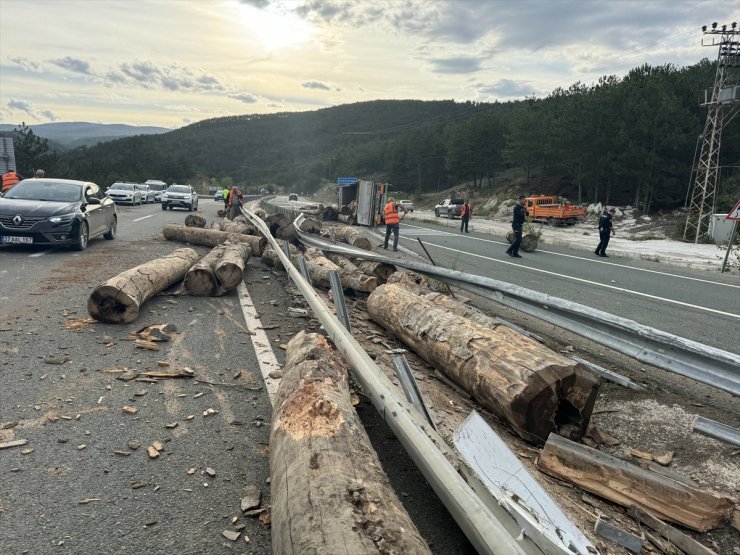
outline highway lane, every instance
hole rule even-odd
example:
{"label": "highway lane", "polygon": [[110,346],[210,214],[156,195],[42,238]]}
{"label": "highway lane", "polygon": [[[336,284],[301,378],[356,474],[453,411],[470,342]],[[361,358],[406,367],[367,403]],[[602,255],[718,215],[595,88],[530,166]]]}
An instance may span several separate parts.
{"label": "highway lane", "polygon": [[665,265],[643,260],[611,257],[607,260],[594,257],[591,253],[562,247],[547,246],[532,253],[523,253],[523,259],[513,259],[504,254],[508,244],[503,237],[472,233],[464,236],[431,224],[401,222],[401,245],[424,256],[416,237],[422,240],[437,264],[450,268],[489,277],[590,306],[637,322],[728,351],[740,353],[740,279],[737,274],[723,275]]}

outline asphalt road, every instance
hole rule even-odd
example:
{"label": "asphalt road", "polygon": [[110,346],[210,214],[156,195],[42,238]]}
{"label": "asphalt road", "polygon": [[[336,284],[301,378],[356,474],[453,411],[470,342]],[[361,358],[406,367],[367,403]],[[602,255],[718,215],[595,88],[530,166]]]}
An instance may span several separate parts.
{"label": "asphalt road", "polygon": [[[416,238],[421,240],[438,265],[511,283],[599,309],[671,333],[735,353],[740,353],[740,281],[736,274],[724,275],[660,264],[638,259],[617,258],[601,259],[586,251],[548,245],[531,253],[522,253],[523,259],[513,259],[504,254],[509,245],[505,238],[473,232],[463,235],[448,228],[421,222],[401,222],[400,244],[427,259]],[[376,231],[384,233],[382,226]]]}

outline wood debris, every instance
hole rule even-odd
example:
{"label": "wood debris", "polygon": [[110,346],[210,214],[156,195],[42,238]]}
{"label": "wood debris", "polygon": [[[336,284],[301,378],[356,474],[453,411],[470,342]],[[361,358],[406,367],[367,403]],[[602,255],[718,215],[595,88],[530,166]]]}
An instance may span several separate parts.
{"label": "wood debris", "polygon": [[4,442],[0,442],[0,449],[4,449],[9,448],[25,445],[27,444],[27,439],[20,439],[16,440],[8,441]]}

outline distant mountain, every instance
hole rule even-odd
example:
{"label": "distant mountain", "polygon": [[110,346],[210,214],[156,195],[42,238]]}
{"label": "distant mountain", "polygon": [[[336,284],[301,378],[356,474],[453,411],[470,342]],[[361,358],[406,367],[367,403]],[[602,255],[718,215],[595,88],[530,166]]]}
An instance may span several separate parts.
{"label": "distant mountain", "polygon": [[[103,142],[138,135],[152,135],[165,133],[172,130],[167,128],[151,126],[136,126],[121,124],[102,124],[83,122],[62,122],[58,123],[49,123],[29,126],[35,134],[61,145],[66,148],[73,148],[86,145],[91,146]],[[13,131],[18,125],[0,124],[0,132]]]}

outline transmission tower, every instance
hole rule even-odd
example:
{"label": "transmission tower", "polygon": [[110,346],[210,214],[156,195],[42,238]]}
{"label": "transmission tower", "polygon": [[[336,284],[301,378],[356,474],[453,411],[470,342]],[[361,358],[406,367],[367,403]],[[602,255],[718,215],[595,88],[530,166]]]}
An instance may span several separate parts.
{"label": "transmission tower", "polygon": [[736,75],[732,74],[733,68],[740,68],[740,32],[737,28],[737,23],[733,21],[729,30],[725,24],[719,30],[716,21],[709,30],[703,25],[702,46],[719,47],[715,80],[712,89],[704,91],[704,101],[699,104],[708,108],[700,156],[697,165],[692,195],[683,238],[698,243],[703,236],[708,233],[711,216],[714,211],[715,198],[719,174],[719,160],[722,130],[736,114],[740,106],[740,87]]}

